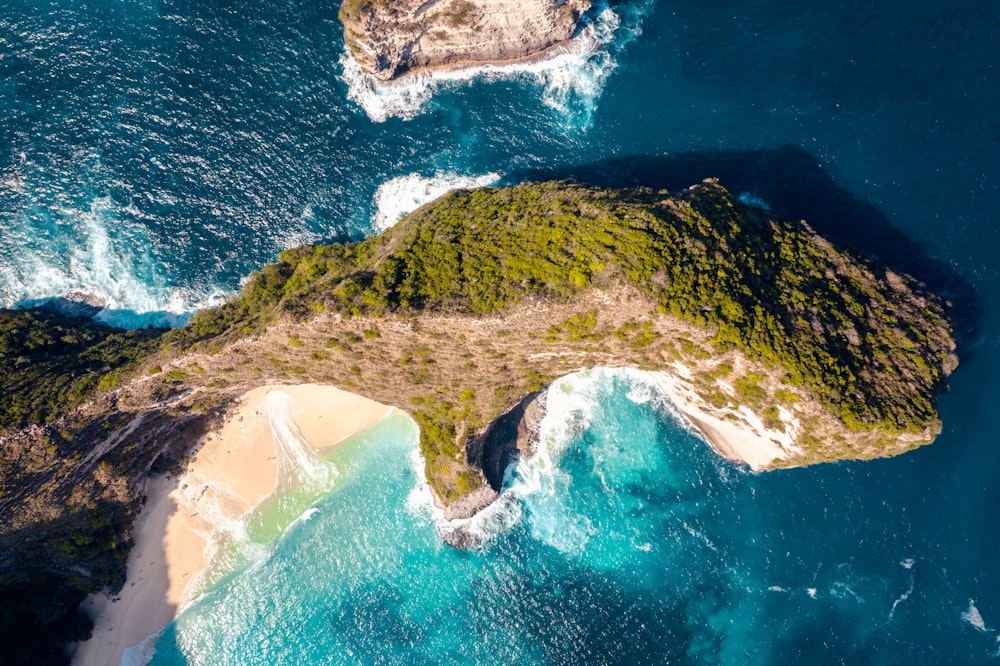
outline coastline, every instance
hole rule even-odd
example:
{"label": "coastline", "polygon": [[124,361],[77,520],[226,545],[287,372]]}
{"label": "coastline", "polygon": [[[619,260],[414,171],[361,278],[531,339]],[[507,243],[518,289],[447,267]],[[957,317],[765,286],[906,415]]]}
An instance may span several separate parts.
{"label": "coastline", "polygon": [[534,64],[550,60],[571,52],[570,47],[579,41],[579,34],[572,37],[554,42],[542,49],[520,56],[505,58],[464,59],[428,65],[420,65],[409,68],[389,79],[381,79],[365,69],[350,50],[346,50],[347,56],[360,66],[364,75],[371,78],[377,85],[388,87],[409,84],[413,79],[422,74],[446,73],[459,75],[468,70],[472,73],[479,68],[501,68],[509,66]]}
{"label": "coastline", "polygon": [[[294,386],[268,385],[243,394],[222,428],[208,434],[179,477],[156,477],[146,480],[147,501],[134,527],[135,544],[128,560],[126,582],[118,595],[94,594],[84,604],[96,623],[90,640],[78,645],[71,662],[76,666],[120,664],[125,653],[145,650],[148,639],[172,621],[176,614],[204,589],[213,555],[229,541],[242,516],[281,489],[282,452],[273,421],[273,408],[288,408],[288,416],[301,438],[315,452],[323,451],[371,427],[391,412],[391,408],[360,396],[328,386],[311,384]],[[288,396],[279,403],[268,402],[275,393]]]}
{"label": "coastline", "polygon": [[[660,371],[646,372],[653,383],[662,391],[684,419],[688,421],[719,456],[731,461],[747,465],[755,472],[774,468],[776,463],[800,452],[793,442],[793,435],[766,428],[751,411],[744,407],[740,416],[747,422],[742,424],[710,414],[703,407],[703,403],[691,389],[685,387],[682,378],[687,371],[685,366],[675,367],[676,375]],[[793,420],[786,425],[794,434],[801,426]]]}
{"label": "coastline", "polygon": [[396,81],[414,72],[442,67],[521,62],[535,58],[556,46],[571,41],[587,25],[582,16],[591,8],[591,0],[499,0],[466,2],[462,5],[416,0],[403,0],[391,6],[380,5],[358,6],[345,0],[339,12],[344,31],[344,40],[348,53],[369,75],[383,82]]}

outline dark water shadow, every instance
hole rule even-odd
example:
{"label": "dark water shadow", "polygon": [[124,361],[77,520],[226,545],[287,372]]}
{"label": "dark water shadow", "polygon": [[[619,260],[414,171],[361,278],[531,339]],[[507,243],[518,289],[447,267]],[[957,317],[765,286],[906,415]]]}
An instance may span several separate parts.
{"label": "dark water shadow", "polygon": [[18,301],[11,309],[60,315],[64,317],[87,319],[106,326],[124,330],[155,329],[164,331],[184,325],[192,313],[177,313],[164,310],[141,312],[135,310],[107,308],[101,299],[73,293],[65,295]]}
{"label": "dark water shadow", "polygon": [[698,151],[658,157],[638,155],[612,158],[592,163],[548,169],[532,169],[511,173],[504,181],[508,183],[555,179],[570,179],[605,187],[645,187],[678,191],[709,177],[716,178],[735,195],[748,194],[761,200],[779,217],[793,220],[804,219],[819,233],[839,244],[874,259],[895,271],[910,274],[953,305],[950,310],[961,357],[968,359],[977,338],[981,304],[973,284],[943,260],[935,256],[929,246],[912,240],[891,224],[884,214],[875,207],[858,199],[835,182],[812,155],[798,147],[787,145],[776,149],[736,151]]}

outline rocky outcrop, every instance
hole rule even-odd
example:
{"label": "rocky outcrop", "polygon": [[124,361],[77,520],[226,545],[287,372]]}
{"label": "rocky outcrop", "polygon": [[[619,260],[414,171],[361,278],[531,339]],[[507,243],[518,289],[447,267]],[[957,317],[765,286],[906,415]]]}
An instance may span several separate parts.
{"label": "rocky outcrop", "polygon": [[545,413],[545,392],[537,391],[527,396],[513,408],[493,422],[482,435],[470,441],[466,449],[467,459],[481,469],[490,487],[497,492],[501,489],[505,473],[508,467],[519,458],[533,455],[537,447],[538,426]]}
{"label": "rocky outcrop", "polygon": [[365,71],[380,80],[388,81],[419,70],[493,63],[507,63],[531,59],[572,38],[577,31],[582,14],[590,7],[590,0],[407,0],[389,2],[382,0],[344,0],[340,10],[346,46]]}
{"label": "rocky outcrop", "polygon": [[[892,456],[931,442],[942,429],[935,399],[958,362],[945,303],[914,280],[835,247],[802,222],[792,223],[743,204],[712,180],[673,195],[653,190],[607,190],[564,181],[455,192],[409,215],[384,233],[357,244],[308,246],[287,251],[249,280],[241,294],[170,332],[116,332],[84,321],[28,312],[0,313],[0,536],[0,574],[30,559],[62,571],[88,570],[83,590],[109,578],[96,567],[120,570],[141,478],[152,465],[169,465],[182,458],[180,444],[198,437],[177,434],[256,386],[281,383],[316,383],[336,386],[404,410],[418,423],[425,478],[436,503],[448,518],[469,517],[496,499],[509,464],[530,453],[543,408],[538,393],[559,377],[592,367],[629,367],[651,372],[665,394],[723,455],[759,469]],[[478,524],[446,538],[462,547],[476,543]]]}
{"label": "rocky outcrop", "polygon": [[537,447],[538,426],[545,413],[545,391],[535,391],[527,396],[511,409],[493,421],[481,435],[471,438],[466,447],[466,459],[481,470],[487,483],[459,500],[445,507],[445,515],[447,519],[468,518],[495,501],[501,490],[507,469],[521,458],[533,456]]}

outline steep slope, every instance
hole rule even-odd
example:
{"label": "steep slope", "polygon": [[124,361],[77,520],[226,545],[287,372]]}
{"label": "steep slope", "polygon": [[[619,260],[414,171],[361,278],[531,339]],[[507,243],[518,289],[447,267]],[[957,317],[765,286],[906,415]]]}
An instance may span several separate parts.
{"label": "steep slope", "polygon": [[[176,465],[233,398],[264,384],[319,382],[344,388],[407,411],[418,422],[426,475],[437,500],[451,517],[469,516],[495,498],[504,466],[518,453],[531,454],[531,422],[544,407],[540,392],[560,375],[593,366],[629,366],[656,372],[661,387],[721,453],[759,469],[891,456],[932,441],[940,430],[935,396],[957,363],[944,303],[909,279],[833,246],[802,223],[786,222],[738,202],[712,180],[677,194],[644,190],[606,190],[563,181],[455,192],[416,211],[387,232],[358,244],[305,246],[288,251],[249,279],[240,296],[217,308],[197,313],[186,327],[161,335],[92,331],[85,322],[8,313],[1,385],[8,405],[0,441],[0,575],[6,589],[44,579],[55,603],[64,604],[66,585],[81,591],[118,583],[144,474]],[[74,355],[82,359],[76,380],[61,380]]]}
{"label": "steep slope", "polygon": [[[602,190],[568,182],[454,193],[416,212],[388,232],[359,244],[292,249],[248,283],[242,298],[196,316],[187,328],[169,336],[178,345],[199,341],[217,346],[264,327],[280,313],[311,322],[292,335],[311,356],[294,367],[409,411],[420,424],[428,477],[443,504],[463,516],[482,504],[457,508],[456,501],[484,485],[476,441],[490,422],[559,375],[592,365],[628,365],[667,372],[664,386],[689,412],[741,424],[778,444],[774,458],[760,467],[893,455],[933,439],[939,429],[934,395],[958,361],[941,301],[902,277],[834,247],[803,224],[782,221],[735,201],[723,188],[710,180],[673,197],[659,192]],[[317,330],[330,337],[321,351]]]}
{"label": "steep slope", "polygon": [[351,54],[366,72],[382,80],[390,80],[418,70],[481,64],[514,62],[537,56],[571,38],[576,31],[581,14],[590,7],[589,0],[410,0],[389,2],[385,0],[343,0],[340,11],[346,44]]}

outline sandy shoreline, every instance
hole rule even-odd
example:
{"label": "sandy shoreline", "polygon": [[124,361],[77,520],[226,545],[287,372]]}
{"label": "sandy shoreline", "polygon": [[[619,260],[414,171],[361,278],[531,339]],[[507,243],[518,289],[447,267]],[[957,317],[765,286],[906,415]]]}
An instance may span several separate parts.
{"label": "sandy shoreline", "polygon": [[[230,534],[225,526],[239,524],[241,517],[274,493],[293,456],[282,449],[280,419],[290,420],[304,441],[314,452],[328,448],[373,425],[392,410],[387,406],[332,387],[313,385],[265,386],[246,393],[221,430],[210,433],[178,479],[159,477],[147,480],[147,503],[137,521],[134,533],[136,544],[129,558],[126,584],[118,596],[93,595],[85,604],[96,621],[93,638],[79,646],[73,660],[75,666],[120,664],[123,654],[141,651],[145,640],[170,622],[180,608],[192,600],[205,585],[201,578],[212,556]],[[719,455],[758,470],[770,468],[775,462],[797,452],[792,442],[797,423],[788,423],[792,433],[767,430],[753,413],[739,414],[741,423],[708,412],[683,378],[686,368],[678,367],[673,373],[651,372],[646,374]]]}
{"label": "sandy shoreline", "polygon": [[279,466],[290,464],[275,436],[271,415],[287,408],[292,423],[312,450],[319,451],[328,448],[375,424],[392,410],[387,406],[332,387],[316,385],[264,386],[242,396],[235,411],[220,430],[210,433],[179,478],[156,477],[146,481],[147,502],[134,527],[135,545],[128,559],[126,583],[118,596],[94,595],[85,603],[96,623],[91,640],[79,645],[72,661],[75,666],[106,666],[121,663],[123,654],[140,649],[144,641],[171,621],[178,610],[195,597],[202,587],[201,577],[212,554],[228,536],[226,525],[238,524],[240,517],[274,493],[279,483]]}
{"label": "sandy shoreline", "polygon": [[663,372],[648,372],[650,378],[684,417],[700,432],[717,454],[729,460],[745,464],[756,471],[772,468],[776,462],[785,459],[798,452],[794,444],[794,433],[801,427],[793,419],[786,422],[787,432],[767,429],[756,415],[744,407],[737,414],[741,422],[721,418],[703,409],[703,403],[682,379],[687,369],[678,367],[676,375]]}

